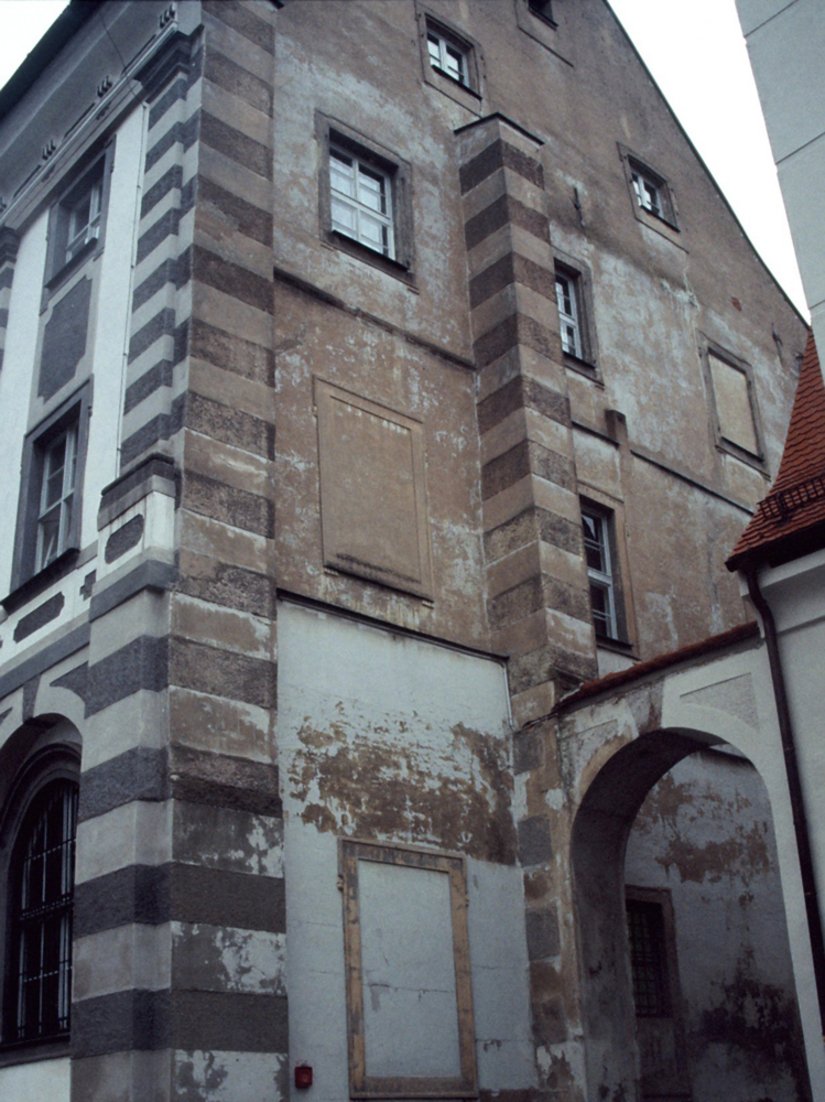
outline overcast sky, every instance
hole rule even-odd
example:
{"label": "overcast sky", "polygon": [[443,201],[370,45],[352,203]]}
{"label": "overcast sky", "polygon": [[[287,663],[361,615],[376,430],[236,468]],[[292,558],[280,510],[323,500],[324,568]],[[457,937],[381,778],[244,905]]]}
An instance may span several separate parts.
{"label": "overcast sky", "polygon": [[[808,316],[764,124],[733,0],[609,0],[613,8],[738,217],[754,246],[799,309]],[[0,87],[5,83],[31,48],[66,5],[67,0],[0,0]]]}

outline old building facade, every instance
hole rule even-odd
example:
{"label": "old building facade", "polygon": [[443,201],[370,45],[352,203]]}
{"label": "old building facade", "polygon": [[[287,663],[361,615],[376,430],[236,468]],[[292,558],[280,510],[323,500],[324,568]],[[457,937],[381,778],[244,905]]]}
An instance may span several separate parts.
{"label": "old building facade", "polygon": [[802,977],[811,965],[777,901],[795,878],[782,785],[742,734],[771,715],[759,678],[693,701],[689,723],[640,690],[604,714],[580,685],[677,651],[696,658],[720,632],[735,658],[756,644],[738,581],[723,565],[778,468],[806,328],[759,260],[604,0],[287,0],[74,2],[0,95],[0,457],[5,525],[0,535],[0,859],[4,886],[0,1093],[13,1099],[249,1101],[267,1098],[554,1098],[807,1099],[819,1075]]}

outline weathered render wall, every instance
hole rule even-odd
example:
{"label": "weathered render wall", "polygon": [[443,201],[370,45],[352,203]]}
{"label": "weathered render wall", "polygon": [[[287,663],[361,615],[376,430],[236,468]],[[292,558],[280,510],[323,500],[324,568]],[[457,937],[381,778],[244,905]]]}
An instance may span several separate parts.
{"label": "weathered render wall", "polygon": [[634,822],[628,844],[624,875],[628,885],[667,892],[672,904],[679,987],[677,1007],[684,1031],[684,1051],[694,1098],[709,1099],[734,1092],[744,1097],[766,1094],[776,1101],[806,1099],[808,1089],[771,810],[764,784],[748,760],[716,749],[688,756],[666,774],[649,793]]}
{"label": "weathered render wall", "polygon": [[[340,888],[339,840],[349,838],[461,854],[466,862],[469,944],[478,1084],[483,1098],[491,1092],[525,1090],[535,1083],[527,993],[527,947],[541,932],[525,928],[509,777],[509,713],[504,668],[500,663],[309,607],[284,602],[279,608],[279,758],[284,780],[290,1043],[294,1060],[314,1067],[314,1096],[337,1101],[347,1092],[347,1016],[344,949],[345,916]],[[407,1056],[413,1066],[429,1054],[421,1035],[395,1034],[389,1054],[369,1050],[367,1060],[397,1069]],[[402,937],[426,955],[430,951],[410,912]],[[377,988],[373,1005],[380,1023],[380,996],[390,1003],[394,988]],[[381,929],[362,931],[363,944],[381,947]]]}

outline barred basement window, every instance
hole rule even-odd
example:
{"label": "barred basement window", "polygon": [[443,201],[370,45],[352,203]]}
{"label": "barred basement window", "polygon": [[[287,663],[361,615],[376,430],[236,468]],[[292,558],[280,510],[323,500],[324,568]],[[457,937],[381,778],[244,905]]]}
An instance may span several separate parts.
{"label": "barred basement window", "polygon": [[671,1002],[668,981],[667,958],[663,915],[661,904],[628,898],[626,902],[630,958],[635,1008],[637,1017],[665,1017],[671,1014]]}
{"label": "barred basement window", "polygon": [[54,1038],[67,1034],[70,1027],[72,919],[75,843],[77,812],[77,786],[70,781],[58,780],[47,784],[37,796],[23,822],[12,857],[10,885],[10,972],[8,986],[6,1040],[18,1042]]}

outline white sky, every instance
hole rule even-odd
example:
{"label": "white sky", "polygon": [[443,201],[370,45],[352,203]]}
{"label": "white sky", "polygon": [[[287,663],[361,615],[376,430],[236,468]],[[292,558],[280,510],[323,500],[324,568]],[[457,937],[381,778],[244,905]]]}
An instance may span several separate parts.
{"label": "white sky", "polygon": [[[613,8],[738,217],[754,246],[799,309],[808,315],[767,136],[733,0],[609,0]],[[65,5],[68,0],[0,0],[0,87],[4,84]],[[577,0],[560,0],[574,5]]]}

